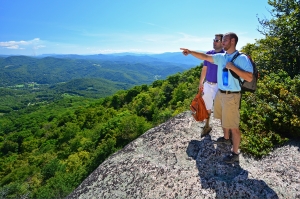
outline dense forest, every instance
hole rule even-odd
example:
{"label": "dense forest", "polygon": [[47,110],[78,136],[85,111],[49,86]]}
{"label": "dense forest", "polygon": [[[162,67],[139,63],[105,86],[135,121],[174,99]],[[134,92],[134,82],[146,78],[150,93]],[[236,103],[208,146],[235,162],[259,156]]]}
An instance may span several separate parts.
{"label": "dense forest", "polygon": [[[72,95],[58,92],[59,86],[52,90],[61,97],[37,101],[35,93],[20,89],[2,88],[1,92],[6,93],[5,98],[0,97],[8,110],[2,110],[0,120],[0,195],[4,198],[63,198],[71,192],[100,164],[113,153],[121,149],[149,129],[162,123],[181,112],[189,110],[190,103],[197,91],[202,64],[192,68],[166,77],[148,84],[142,84],[126,89],[122,89],[109,96],[98,98],[92,98],[76,94]],[[260,31],[266,37],[254,43],[245,45],[241,51],[249,54],[255,61],[260,72],[257,91],[253,93],[244,93],[242,97],[241,114],[241,127],[242,135],[241,152],[260,159],[276,147],[291,139],[300,139],[300,60],[299,13],[300,1],[290,0],[284,1],[268,1],[273,7],[273,16],[272,20],[260,19],[261,27]],[[10,99],[14,100],[23,106],[15,107],[16,103],[5,103]],[[47,97],[46,93],[42,93],[40,97]]]}

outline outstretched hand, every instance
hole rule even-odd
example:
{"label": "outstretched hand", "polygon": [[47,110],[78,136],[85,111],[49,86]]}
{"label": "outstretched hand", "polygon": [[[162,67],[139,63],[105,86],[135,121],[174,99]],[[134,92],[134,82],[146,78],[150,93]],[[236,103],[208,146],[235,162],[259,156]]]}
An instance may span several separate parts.
{"label": "outstretched hand", "polygon": [[186,57],[190,52],[191,51],[185,48],[181,48],[179,49],[184,51],[182,52]]}

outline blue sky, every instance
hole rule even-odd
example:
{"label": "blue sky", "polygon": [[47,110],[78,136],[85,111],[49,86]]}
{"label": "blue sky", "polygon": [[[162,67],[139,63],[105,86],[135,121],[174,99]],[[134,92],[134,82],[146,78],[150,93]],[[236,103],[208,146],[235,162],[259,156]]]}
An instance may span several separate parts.
{"label": "blue sky", "polygon": [[256,39],[264,38],[257,30],[259,26],[257,17],[262,18],[270,18],[271,7],[267,4],[267,0],[179,0],[61,0],[0,0],[0,54],[11,55],[34,55],[55,53],[56,54],[100,54],[126,52],[145,53],[179,52],[180,46],[196,50],[212,50],[212,40],[216,33],[236,32],[239,37],[238,49],[248,43],[254,43]]}

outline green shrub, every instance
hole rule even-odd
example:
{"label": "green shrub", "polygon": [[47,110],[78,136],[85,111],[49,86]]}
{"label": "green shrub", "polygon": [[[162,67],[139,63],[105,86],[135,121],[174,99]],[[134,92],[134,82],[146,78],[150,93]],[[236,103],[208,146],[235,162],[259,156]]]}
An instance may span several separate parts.
{"label": "green shrub", "polygon": [[243,133],[243,137],[241,145],[241,149],[244,151],[259,157],[268,154],[275,146],[282,144],[290,138],[300,138],[300,95],[300,80],[298,75],[291,79],[286,72],[282,71],[278,74],[272,73],[260,78],[258,84],[258,90],[254,93],[243,93],[241,109],[241,130]]}

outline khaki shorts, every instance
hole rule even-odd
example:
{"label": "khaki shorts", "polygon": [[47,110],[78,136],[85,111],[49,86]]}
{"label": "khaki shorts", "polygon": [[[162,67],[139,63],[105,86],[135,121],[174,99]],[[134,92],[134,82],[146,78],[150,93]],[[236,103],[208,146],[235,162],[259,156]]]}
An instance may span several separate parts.
{"label": "khaki shorts", "polygon": [[224,128],[239,128],[240,116],[239,107],[240,103],[241,93],[234,93],[230,94],[222,93],[218,91],[215,98],[214,103],[214,117],[218,119],[221,119],[223,129]]}

